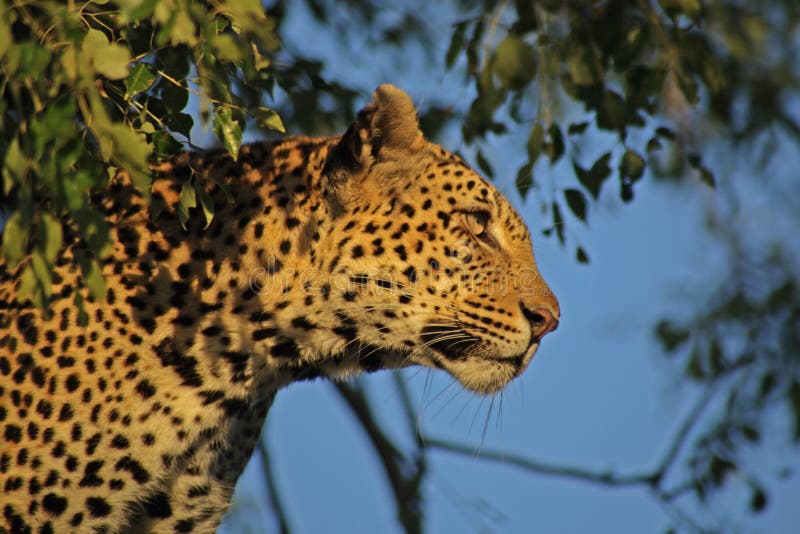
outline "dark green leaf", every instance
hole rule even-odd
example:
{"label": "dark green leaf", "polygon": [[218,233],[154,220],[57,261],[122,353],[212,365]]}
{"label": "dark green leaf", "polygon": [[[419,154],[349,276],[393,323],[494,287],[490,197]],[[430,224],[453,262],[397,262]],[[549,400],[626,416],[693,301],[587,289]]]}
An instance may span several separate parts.
{"label": "dark green leaf", "polygon": [[655,332],[664,349],[668,352],[673,352],[687,341],[689,341],[690,333],[687,329],[678,326],[666,320],[662,320],[657,323]]}
{"label": "dark green leaf", "polygon": [[579,263],[584,264],[588,264],[590,261],[589,257],[585,250],[580,246],[578,246],[576,252],[576,259]]}
{"label": "dark green leaf", "polygon": [[524,199],[533,184],[532,166],[530,163],[526,163],[519,168],[516,178],[516,186],[522,198]]}
{"label": "dark green leaf", "polygon": [[562,246],[565,242],[564,225],[564,221],[559,204],[555,202],[552,203],[553,221],[553,225],[555,229],[557,236]]}
{"label": "dark green leaf", "polygon": [[576,162],[572,162],[577,177],[580,182],[589,192],[595,200],[599,198],[600,191],[603,183],[610,175],[611,171],[609,164],[611,153],[607,152],[596,161],[588,171],[579,166]]}
{"label": "dark green leaf", "polygon": [[754,487],[750,502],[750,507],[752,511],[757,513],[763,511],[766,507],[768,503],[767,495],[764,489],[759,486]]}
{"label": "dark green leaf", "polygon": [[574,215],[582,221],[586,222],[586,200],[584,195],[580,190],[571,188],[564,191],[565,198],[568,206]]}
{"label": "dark green leaf", "polygon": [[454,29],[446,55],[445,63],[447,68],[450,69],[463,48],[465,33],[467,26],[467,22],[462,22],[455,25]]}
{"label": "dark green leaf", "polygon": [[788,398],[794,421],[794,432],[793,439],[796,441],[800,441],[800,381],[794,380],[789,388]]}
{"label": "dark green leaf", "polygon": [[480,149],[476,152],[476,158],[478,166],[486,177],[493,178],[494,174],[493,170],[489,162],[484,155]]}
{"label": "dark green leaf", "polygon": [[157,161],[161,161],[175,154],[182,149],[183,145],[176,140],[167,131],[157,131],[152,134],[153,155]]}
{"label": "dark green leaf", "polygon": [[568,135],[580,135],[585,131],[589,124],[588,122],[581,122],[577,123],[573,123],[569,124],[568,129]]}
{"label": "dark green leaf", "polygon": [[128,100],[132,97],[149,89],[157,78],[152,66],[144,63],[138,63],[131,68],[129,75],[126,78],[124,83],[126,88],[125,99]]}
{"label": "dark green leaf", "polygon": [[547,132],[549,139],[545,149],[551,162],[554,163],[560,159],[564,152],[565,148],[563,138],[559,127],[554,123],[550,125]]}

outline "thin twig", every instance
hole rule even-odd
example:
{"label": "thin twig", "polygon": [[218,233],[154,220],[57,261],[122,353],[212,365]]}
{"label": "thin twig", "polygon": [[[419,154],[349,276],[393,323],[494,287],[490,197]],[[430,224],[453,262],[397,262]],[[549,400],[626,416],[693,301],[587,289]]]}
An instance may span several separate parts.
{"label": "thin twig", "polygon": [[469,446],[437,438],[426,438],[427,446],[470,457],[493,461],[507,465],[521,468],[531,472],[574,479],[611,486],[654,485],[654,476],[652,472],[630,475],[619,475],[606,471],[593,471],[576,467],[555,465],[551,463],[535,460],[517,455],[483,448],[478,456],[475,449]]}
{"label": "thin twig", "polygon": [[275,480],[268,448],[263,437],[258,441],[258,449],[261,456],[264,475],[265,480],[267,484],[269,496],[268,496],[270,505],[278,521],[281,534],[288,534],[292,531],[287,513],[280,496],[279,486]]}

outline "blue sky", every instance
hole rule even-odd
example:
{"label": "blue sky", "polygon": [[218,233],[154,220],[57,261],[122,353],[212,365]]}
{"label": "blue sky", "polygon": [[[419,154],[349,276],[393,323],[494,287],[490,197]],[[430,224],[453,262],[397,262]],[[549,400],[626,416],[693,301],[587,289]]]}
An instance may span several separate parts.
{"label": "blue sky", "polygon": [[[496,405],[483,434],[489,403],[462,392],[442,373],[406,369],[414,399],[421,408],[420,425],[425,435],[442,437],[488,449],[501,450],[552,463],[627,474],[654,467],[700,391],[680,381],[680,369],[664,357],[652,334],[656,320],[698,310],[728,270],[725,248],[703,229],[709,214],[721,211],[726,191],[759,189],[745,158],[708,150],[723,194],[696,183],[677,185],[647,178],[636,186],[636,200],[628,206],[621,203],[612,177],[597,204],[591,204],[588,228],[573,220],[569,233],[588,249],[591,265],[578,265],[572,251],[539,234],[548,222],[541,219],[535,196],[523,202],[513,190],[513,177],[525,156],[508,149],[525,145],[505,136],[485,148],[496,170],[496,182],[518,207],[534,233],[536,258],[543,274],[560,299],[563,317],[558,331],[548,336],[527,372],[502,395],[502,410]],[[399,532],[390,491],[377,460],[356,423],[329,384],[321,381],[294,385],[280,393],[264,428],[288,514],[297,532]],[[664,532],[671,523],[670,514],[643,488],[616,489],[527,473],[513,467],[434,451],[425,491],[428,532],[494,532],[619,533]],[[392,82],[407,90],[420,105],[435,101],[465,108],[473,95],[458,77],[443,72],[433,76],[424,67],[422,47],[413,47],[400,57],[384,57],[370,49],[338,51],[298,7],[286,23],[287,45],[310,51],[327,61],[329,74],[364,90],[365,98],[378,83]],[[785,440],[788,421],[778,410],[768,423],[765,445],[745,457],[768,475],[771,501],[765,513],[755,516],[746,513],[749,496],[741,479],[710,502],[711,514],[699,517],[721,523],[731,532],[792,532],[800,522],[800,482],[795,478],[775,482],[779,469],[799,463],[800,455]],[[258,460],[252,462],[237,488],[234,509],[222,532],[269,532],[275,527],[267,509],[263,478]],[[755,236],[767,227],[792,231],[774,203],[748,194],[741,227]],[[365,379],[385,422],[402,418],[390,375],[379,373]],[[784,146],[769,169],[776,181],[791,184],[790,168],[797,168],[798,155]],[[553,169],[541,164],[536,173],[562,187],[574,180],[567,164]],[[444,133],[443,145],[470,154],[455,132]],[[607,150],[608,139],[599,136],[587,138],[587,152]],[[430,5],[425,19],[448,20],[445,8]],[[392,431],[402,443],[402,425]],[[435,57],[443,57],[444,49],[431,51]]]}

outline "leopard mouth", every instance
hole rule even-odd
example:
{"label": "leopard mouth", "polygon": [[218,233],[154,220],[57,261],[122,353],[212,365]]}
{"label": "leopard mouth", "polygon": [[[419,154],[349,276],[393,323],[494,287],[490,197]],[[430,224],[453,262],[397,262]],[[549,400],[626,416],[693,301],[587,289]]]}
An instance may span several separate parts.
{"label": "leopard mouth", "polygon": [[439,327],[425,326],[421,335],[425,347],[430,349],[429,353],[433,366],[443,369],[456,379],[464,387],[478,394],[489,395],[499,392],[512,380],[522,373],[532,359],[539,346],[539,341],[534,342],[522,353],[511,356],[500,356],[492,354],[483,349],[481,339],[466,333],[459,327]]}

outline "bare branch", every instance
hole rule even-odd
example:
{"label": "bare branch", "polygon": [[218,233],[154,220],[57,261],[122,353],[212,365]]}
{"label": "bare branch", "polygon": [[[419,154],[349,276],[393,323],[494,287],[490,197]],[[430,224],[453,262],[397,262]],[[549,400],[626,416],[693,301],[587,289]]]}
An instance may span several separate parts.
{"label": "bare branch", "polygon": [[345,401],[359,421],[380,459],[395,497],[398,519],[403,526],[407,534],[420,534],[422,530],[422,498],[420,492],[420,486],[426,470],[425,456],[419,450],[413,462],[404,456],[385,434],[376,421],[362,389],[356,386],[334,381],[333,386]]}
{"label": "bare branch", "polygon": [[264,477],[268,487],[268,493],[269,503],[278,521],[281,534],[288,534],[292,531],[286,510],[281,499],[278,485],[274,477],[274,473],[272,469],[271,459],[267,445],[263,437],[258,441],[258,450],[261,456]]}
{"label": "bare branch", "polygon": [[567,466],[561,466],[516,455],[503,452],[485,449],[478,450],[462,444],[434,438],[426,438],[426,446],[470,457],[493,461],[507,465],[521,468],[534,473],[575,479],[610,486],[655,485],[655,475],[651,473],[646,473],[630,475],[618,475],[611,472],[602,472]]}

